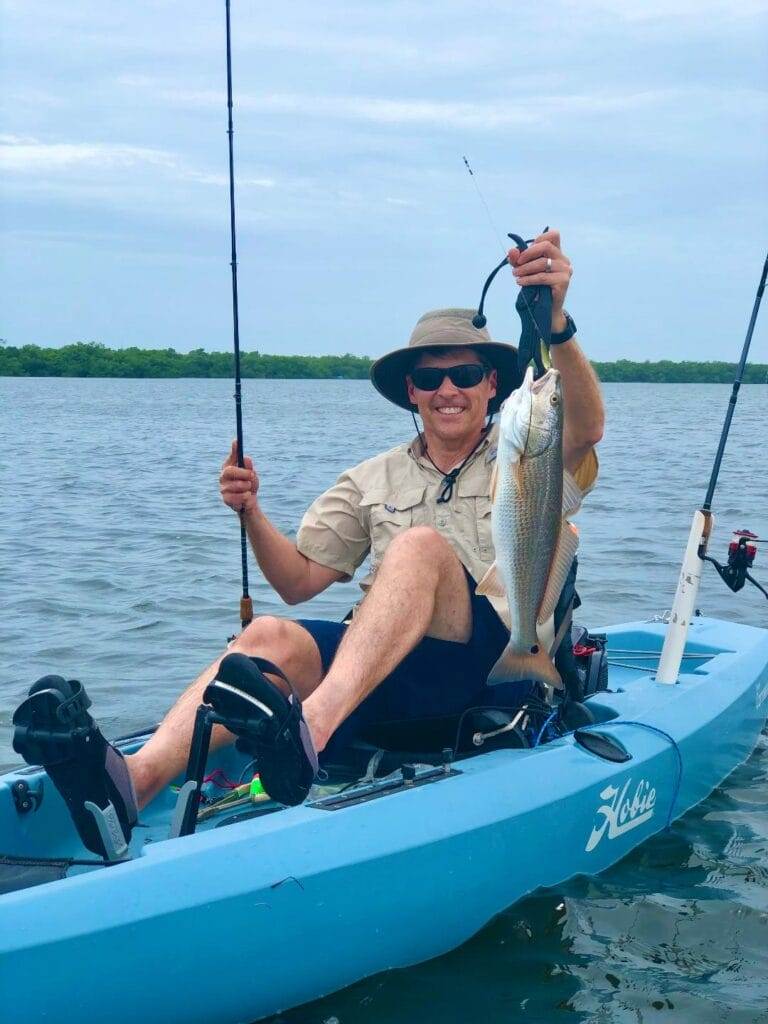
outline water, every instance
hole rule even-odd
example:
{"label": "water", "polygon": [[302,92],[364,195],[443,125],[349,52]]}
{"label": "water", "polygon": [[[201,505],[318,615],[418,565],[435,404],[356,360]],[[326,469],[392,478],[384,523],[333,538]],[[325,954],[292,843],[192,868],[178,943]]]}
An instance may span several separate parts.
{"label": "water", "polygon": [[[4,379],[0,381],[0,571],[3,615],[0,625],[4,669],[0,678],[0,766],[11,765],[9,715],[31,680],[49,670],[84,680],[106,732],[116,735],[152,723],[238,626],[239,554],[237,520],[217,499],[217,474],[233,432],[232,384],[226,381]],[[749,1024],[768,1020],[768,733],[755,753],[700,807],[598,879],[581,879],[518,903],[460,950],[431,963],[372,979],[283,1017],[292,1024],[392,1024],[421,1019],[449,1024],[476,1020],[511,1021],[679,1022]],[[719,385],[608,385],[605,389],[609,425],[601,450],[601,480],[581,512],[580,620],[593,627],[648,616],[669,606],[693,508],[702,500],[730,389]],[[291,534],[309,502],[346,467],[409,436],[409,418],[376,396],[365,381],[245,381],[245,443],[262,471],[262,505],[280,528]],[[718,525],[710,551],[723,556],[731,528],[748,527],[768,537],[767,387],[746,385],[742,390],[715,504]],[[707,574],[698,601],[706,614],[768,626],[768,604],[755,590],[732,596],[712,572]],[[294,614],[340,617],[357,597],[356,584],[337,585]],[[257,611],[285,611],[254,569],[251,589]],[[755,575],[768,580],[768,548]]]}

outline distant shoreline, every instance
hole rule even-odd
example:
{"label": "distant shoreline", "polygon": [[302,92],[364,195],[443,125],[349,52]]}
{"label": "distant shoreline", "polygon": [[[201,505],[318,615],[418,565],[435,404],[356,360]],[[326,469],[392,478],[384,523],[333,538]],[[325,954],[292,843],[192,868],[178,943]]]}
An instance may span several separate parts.
{"label": "distant shoreline", "polygon": [[[78,343],[50,349],[34,345],[16,346],[0,345],[0,376],[15,377],[149,378],[154,379],[191,378],[230,378],[233,374],[233,355],[227,352],[208,352],[198,349],[188,353],[179,353],[172,349],[110,349],[98,343]],[[245,379],[367,379],[373,359],[352,355],[326,356],[273,355],[247,351],[241,355],[241,375]],[[717,361],[632,361],[624,359],[610,362],[593,361],[593,365],[602,382],[609,383],[729,383],[733,381],[737,364]],[[744,383],[766,383],[768,379],[768,363],[746,366]]]}

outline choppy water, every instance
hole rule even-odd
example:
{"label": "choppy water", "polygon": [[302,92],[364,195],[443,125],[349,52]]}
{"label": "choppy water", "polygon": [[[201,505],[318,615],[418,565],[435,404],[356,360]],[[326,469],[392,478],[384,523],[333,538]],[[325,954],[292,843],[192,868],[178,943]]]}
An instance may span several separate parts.
{"label": "choppy water", "polygon": [[[50,670],[85,681],[106,732],[116,734],[153,722],[238,625],[239,559],[237,520],[218,500],[216,480],[233,431],[232,385],[225,381],[2,379],[0,383],[0,571],[2,582],[0,705],[0,766],[14,762],[8,730],[11,711],[31,680]],[[293,1024],[338,1020],[342,1024],[400,1024],[405,1021],[645,1022],[768,1022],[768,734],[752,758],[700,807],[610,871],[519,902],[462,949],[429,964],[371,979],[284,1017]],[[593,627],[648,616],[669,606],[692,511],[703,496],[729,393],[728,386],[610,385],[605,388],[608,416],[600,482],[580,515],[582,620]],[[249,381],[244,383],[246,446],[261,468],[263,505],[283,531],[295,530],[305,506],[345,467],[409,436],[409,417],[390,408],[365,382]],[[768,537],[768,387],[743,387],[715,504],[719,522],[711,550],[723,553],[731,528],[747,527]],[[711,572],[702,588],[699,604],[707,614],[768,626],[768,603],[755,592],[732,596]],[[312,615],[339,616],[354,601],[357,587],[337,585],[311,603]],[[278,611],[279,603],[255,571],[251,587],[257,611]],[[756,575],[768,580],[768,547]]]}

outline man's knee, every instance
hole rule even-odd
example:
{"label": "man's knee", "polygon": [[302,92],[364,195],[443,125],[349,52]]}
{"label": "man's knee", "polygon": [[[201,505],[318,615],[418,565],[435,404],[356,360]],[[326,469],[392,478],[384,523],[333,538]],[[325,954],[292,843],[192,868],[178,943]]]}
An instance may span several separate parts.
{"label": "man's knee", "polygon": [[266,615],[255,618],[242,632],[231,645],[230,651],[237,651],[247,654],[257,654],[264,651],[283,648],[290,643],[290,638],[295,625],[292,621],[273,616]]}
{"label": "man's knee", "polygon": [[420,525],[409,528],[396,536],[389,544],[384,555],[384,561],[402,558],[407,559],[411,564],[414,560],[434,565],[438,565],[448,561],[458,563],[458,558],[448,542],[437,530],[429,526]]}
{"label": "man's knee", "polygon": [[[229,651],[236,651],[249,656],[260,656],[276,664],[288,677],[303,699],[315,688],[322,675],[322,662],[318,647],[310,633],[295,621],[274,616],[260,616],[251,623],[230,646]],[[277,676],[271,677],[276,684],[283,687]]]}

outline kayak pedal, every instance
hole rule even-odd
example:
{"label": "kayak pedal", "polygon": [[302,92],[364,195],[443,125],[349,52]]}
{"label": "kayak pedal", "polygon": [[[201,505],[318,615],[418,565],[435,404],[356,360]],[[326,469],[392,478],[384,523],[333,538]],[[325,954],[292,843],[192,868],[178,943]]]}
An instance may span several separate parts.
{"label": "kayak pedal", "polygon": [[578,728],[573,734],[576,743],[589,752],[607,761],[615,763],[625,763],[633,758],[623,744],[613,736],[607,733]]}

